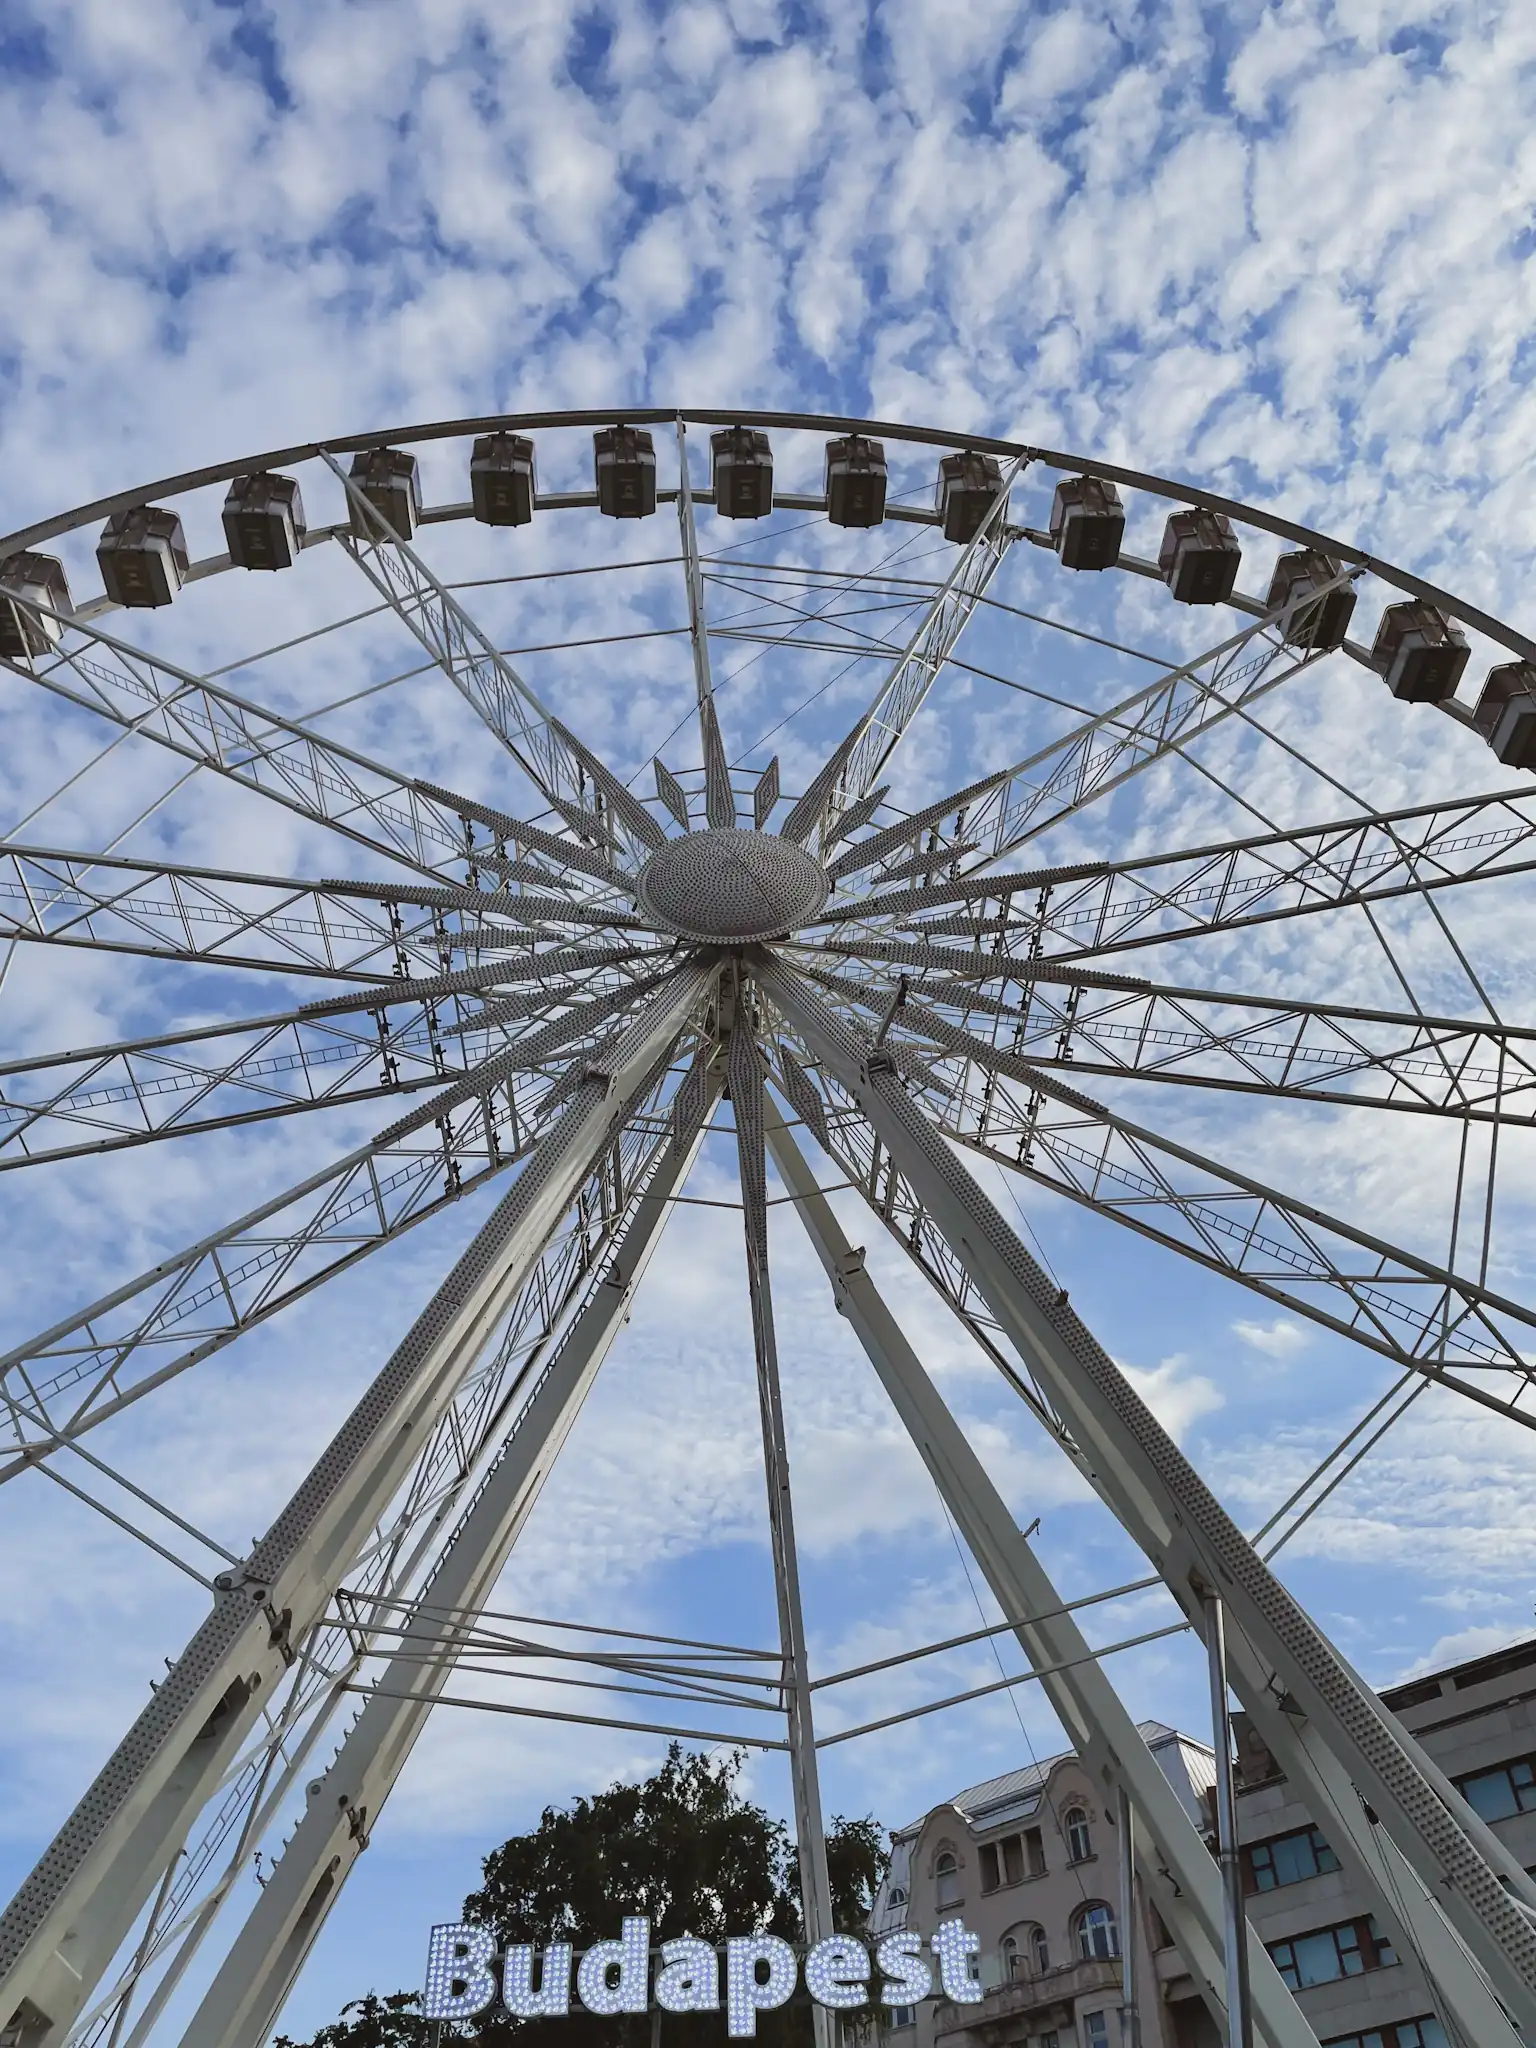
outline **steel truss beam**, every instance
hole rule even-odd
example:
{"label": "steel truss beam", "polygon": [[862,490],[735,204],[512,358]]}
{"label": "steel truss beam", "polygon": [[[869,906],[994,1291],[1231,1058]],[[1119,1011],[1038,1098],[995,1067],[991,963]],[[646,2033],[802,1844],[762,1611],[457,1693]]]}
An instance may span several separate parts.
{"label": "steel truss beam", "polygon": [[[895,925],[926,948],[923,958],[900,961],[967,972],[985,962],[998,974],[1015,958],[1097,955],[1442,889],[1471,881],[1525,873],[1536,867],[1536,792],[1519,788],[1451,803],[1372,814],[1294,832],[1266,834],[1118,862],[1095,862],[913,887],[830,908],[819,922],[853,928],[854,943],[874,957],[900,958],[900,953],[870,946],[866,932],[879,937]],[[942,938],[967,938],[977,950],[973,955],[931,944]],[[966,904],[975,909],[934,916],[946,907]],[[1036,899],[1026,910],[1016,906],[1021,895]]]}
{"label": "steel truss beam", "polygon": [[[869,1275],[862,1252],[851,1247],[782,1119],[772,1116],[767,1130],[774,1161],[826,1272],[838,1312],[847,1318],[972,1554],[1079,1757],[1113,1809],[1118,1794],[1132,1802],[1143,1831],[1137,1862],[1140,1873],[1218,2025],[1223,2024],[1223,1904],[1219,1875],[1198,1832],[1057,1591]],[[1259,1939],[1250,1928],[1247,1941],[1261,2041],[1293,2048],[1314,2048],[1315,2038]],[[1135,1928],[1122,1919],[1122,1949],[1134,1943]]]}
{"label": "steel truss beam", "polygon": [[[814,1725],[768,1258],[763,1061],[749,1012],[752,994],[738,982],[727,1060],[729,1087],[736,1129],[748,1279],[761,1418],[768,1515],[781,1640],[794,1810],[805,1937],[813,1945],[835,1932],[827,1861]],[[816,2021],[817,2048],[836,2048],[830,2012]]]}
{"label": "steel truss beam", "polygon": [[[613,1018],[659,984],[656,977],[599,998],[516,1042],[341,1159],[1,1357],[5,1403],[17,1449],[0,1467],[1,1481],[102,1422],[518,1159],[547,1131],[588,1064],[616,1034]],[[671,979],[686,986],[694,970],[683,967]]]}
{"label": "steel truss beam", "polygon": [[445,1407],[530,1273],[572,1199],[674,1047],[717,971],[701,962],[680,974],[575,1086],[566,1109],[385,1368],[227,1590],[0,1921],[0,2009],[32,2048],[56,2048],[107,1968],[273,1687],[295,1655],[294,1642],[325,1610],[358,1547],[406,1476]]}
{"label": "steel truss beam", "polygon": [[263,972],[369,982],[440,970],[452,956],[454,924],[441,906],[405,909],[376,895],[371,899],[347,887],[107,855],[0,846],[0,939],[130,953],[185,962],[231,965]]}
{"label": "steel truss beam", "polygon": [[[1018,975],[1026,1000],[1012,1006],[967,981],[926,981],[898,1006],[895,1022],[920,1039],[935,1004],[970,1026],[977,1012],[987,1035],[978,1061],[1003,1053],[1042,1067],[1307,1100],[1317,1100],[1520,1125],[1536,1121],[1536,1029],[1326,1003],[1285,1001],[1224,991],[1151,984],[1137,977],[1077,972],[1042,960],[1035,975]],[[808,968],[816,982],[879,1013],[890,997],[890,983],[882,976],[863,983]],[[952,1015],[937,1017],[931,1042],[961,1053]]]}
{"label": "steel truss beam", "polygon": [[172,1882],[132,1961],[92,2019],[75,2030],[79,2048],[96,2048],[138,1989],[146,1973],[170,1956],[125,2048],[139,2048],[213,1924],[245,1856],[264,1836],[357,1674],[393,1631],[394,1617],[416,1603],[410,1596],[439,1548],[458,1506],[483,1483],[493,1456],[527,1416],[527,1388],[546,1369],[551,1345],[575,1312],[583,1312],[609,1280],[613,1247],[673,1141],[660,1096],[671,1083],[665,1074],[595,1168],[517,1298],[493,1350],[465,1378],[420,1454],[408,1483],[363,1542],[327,1612],[300,1641],[286,1699],[227,1775],[176,1865]]}
{"label": "steel truss beam", "polygon": [[900,1040],[886,1043],[937,1123],[963,1144],[1044,1185],[1504,1415],[1536,1429],[1536,1370],[1526,1361],[1535,1311],[1125,1118],[1037,1067],[981,1046],[927,1011],[920,1032],[948,1041],[938,1057],[917,1058]]}
{"label": "steel truss beam", "polygon": [[954,861],[968,869],[983,867],[1098,799],[1230,717],[1320,658],[1315,650],[1298,652],[1285,645],[1284,634],[1294,604],[1287,604],[1052,741],[1012,767],[989,776],[856,843],[828,865],[834,884],[910,852],[925,833],[934,848],[942,844],[945,820],[953,820]]}
{"label": "steel truss beam", "polygon": [[685,424],[680,417],[676,424],[679,470],[677,509],[689,612],[689,629],[694,666],[701,746],[705,772],[706,821],[714,829],[735,827],[737,821],[734,796],[713,693],[703,573],[696,534]]}
{"label": "steel truss beam", "polygon": [[1304,1798],[1345,1865],[1374,1894],[1382,1917],[1423,1960],[1468,2041],[1509,2043],[1536,2027],[1536,1889],[1491,1835],[1259,1559],[1178,1449],[903,1088],[891,1060],[840,1021],[798,977],[764,956],[752,969],[767,997],[833,1073],[914,1189],[1014,1348],[1044,1389],[1077,1450],[1082,1470],[1153,1564],[1204,1641],[1207,1594],[1219,1591],[1231,1623],[1232,1679],[1261,1736]]}
{"label": "steel truss beam", "polygon": [[[283,1013],[0,1064],[0,1170],[109,1150],[432,1087],[472,1071],[518,1042],[509,1025],[548,1020],[564,1006],[624,987],[623,969],[635,956],[630,949],[554,949],[518,963],[375,988]],[[495,985],[537,980],[533,992],[498,996]],[[371,1022],[347,1023],[359,1013],[372,1013]]]}
{"label": "steel truss beam", "polygon": [[[679,1148],[655,1147],[652,1173],[626,1205],[627,1219],[601,1279],[537,1380],[421,1590],[377,1687],[308,1800],[307,1808],[183,2037],[187,2048],[261,2048],[350,1871],[360,1856],[421,1730],[459,1663],[460,1611],[485,1605],[572,1427],[600,1365],[625,1321],[641,1278],[670,1212],[667,1197],[681,1187],[702,1139],[697,1122]],[[700,1097],[706,1122],[721,1088],[717,1067]]]}
{"label": "steel truss beam", "polygon": [[459,602],[433,574],[413,548],[390,527],[330,452],[323,456],[344,487],[354,518],[368,538],[355,531],[338,530],[341,546],[516,761],[539,793],[583,838],[604,845],[613,843],[637,866],[665,837],[638,801],[551,714]]}
{"label": "steel truss beam", "polygon": [[258,792],[388,857],[436,878],[451,861],[472,859],[476,848],[459,806],[339,743],[321,738],[301,725],[72,615],[46,614],[64,633],[59,655],[47,665],[30,667],[5,659],[12,672],[181,756]]}
{"label": "steel truss beam", "polygon": [[[821,801],[823,819],[833,825],[873,793],[885,768],[906,735],[1017,535],[1004,524],[1008,493],[1025,466],[1024,458],[1016,458],[1005,467],[996,498],[973,539],[959,552],[947,576],[932,595],[906,645],[872,701],[832,758],[841,764],[827,782]],[[803,820],[807,837],[818,821],[806,812]],[[827,848],[844,832],[824,837]],[[862,819],[842,827],[850,833]]]}

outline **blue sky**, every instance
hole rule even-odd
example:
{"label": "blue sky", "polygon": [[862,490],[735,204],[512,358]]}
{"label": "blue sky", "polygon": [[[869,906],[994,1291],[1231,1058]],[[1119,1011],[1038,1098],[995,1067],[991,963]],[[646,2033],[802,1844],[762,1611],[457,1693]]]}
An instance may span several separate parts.
{"label": "blue sky", "polygon": [[[1536,151],[1528,116],[1536,18],[1520,6],[1003,4],[482,6],[464,0],[228,6],[139,0],[12,0],[0,41],[0,522],[7,529],[140,480],[307,437],[499,409],[670,403],[856,412],[1014,435],[1194,478],[1353,538],[1522,623],[1536,537],[1531,495]],[[501,1589],[508,1608],[772,1632],[737,1219],[702,1207],[674,1232]],[[1373,1681],[1506,1640],[1531,1623],[1531,1455],[1513,1431],[1431,1394],[1286,1554],[1289,1580]],[[1075,1302],[1249,1526],[1386,1382],[1376,1361],[1084,1214],[1015,1190]],[[198,1616],[202,1595],[40,1480],[0,1498],[0,1884],[20,1879]],[[773,1229],[813,1660],[823,1670],[971,1625],[977,1611],[949,1531],[791,1225]],[[177,1384],[115,1431],[112,1454],[238,1548],[260,1530],[442,1273],[476,1216],[453,1211]],[[487,1849],[551,1802],[655,1761],[656,1743],[464,1716],[433,1725],[294,1998],[284,2025],[306,2031],[360,1990],[412,1981],[428,1923],[456,1905]],[[0,1184],[0,1329],[7,1344],[359,1139],[385,1119],[341,1111]],[[1452,1152],[1426,1121],[1146,1089],[1137,1115],[1414,1245],[1442,1248]],[[1073,1591],[1133,1577],[1137,1560],[893,1253],[871,1254],[997,1479]],[[1274,726],[1360,797],[1403,804],[1510,780],[1472,736],[1332,667],[1275,701]],[[89,1043],[191,1014],[236,1016],[294,1000],[279,977],[182,976],[84,958],[18,961],[0,1002],[6,1044]],[[826,1753],[828,1807],[901,1824],[947,1791],[1055,1746],[1049,1715],[1025,1691]],[[527,657],[528,677],[628,774],[662,743],[692,695],[685,647],[661,638],[614,657]],[[213,579],[132,632],[198,667],[224,663],[361,602],[331,548],[289,579]],[[129,846],[273,872],[331,874],[356,860],[320,832],[195,778]],[[506,646],[677,622],[676,575],[639,568],[595,583],[519,584],[485,594],[485,622]],[[978,678],[957,679],[901,767],[900,800],[931,796],[1055,729],[1048,707]],[[492,797],[502,792],[470,715],[442,682],[424,677],[327,726],[385,758]],[[1214,984],[1388,1001],[1382,960],[1345,925],[1221,943],[1198,962]],[[1051,843],[1062,858],[1242,830],[1241,808],[1183,768],[1158,772]],[[0,681],[0,817],[7,829],[103,743],[104,730],[11,679]],[[1009,564],[1009,599],[1161,653],[1198,645],[1198,627],[1145,585],[1083,588],[1035,556]],[[1100,705],[1149,669],[996,619],[966,644],[977,667]],[[241,672],[251,695],[309,710],[407,662],[379,621]],[[41,843],[99,846],[170,783],[164,755],[132,742],[27,831]],[[1250,804],[1291,822],[1339,814],[1344,799],[1271,743],[1229,731],[1201,756]],[[1455,927],[1509,1015],[1531,1013],[1523,893],[1456,903]],[[758,663],[721,692],[728,747],[741,754],[835,666],[806,656]],[[1135,1711],[1203,1729],[1199,1664],[1178,1640],[1113,1665]],[[615,535],[549,520],[514,541],[526,570],[670,552],[667,521]],[[1511,1138],[1492,1270],[1517,1294],[1534,1244],[1531,1157]],[[775,738],[795,787],[862,700],[851,676]],[[1405,911],[1391,929],[1434,999],[1459,1013],[1470,998],[1443,946]],[[504,573],[506,536],[435,529],[444,574]],[[783,514],[753,551],[822,560],[827,537]],[[540,440],[545,486],[580,484],[588,457],[580,436]],[[462,447],[423,457],[428,499],[462,497]],[[195,555],[217,546],[217,495],[182,504]],[[818,444],[780,438],[783,481],[815,487]],[[865,1690],[849,1719],[922,1698],[926,1677]],[[987,1653],[934,1667],[933,1692],[986,1680]],[[89,534],[63,548],[78,596],[95,589]],[[728,1143],[713,1142],[695,1192],[727,1193]],[[1160,510],[1133,501],[1130,545],[1154,553]],[[334,484],[305,472],[313,518],[336,516]],[[1028,478],[1018,503],[1042,524],[1050,485]],[[1106,1618],[1129,1633],[1163,1610],[1145,1601]],[[782,1775],[756,1764],[754,1788],[783,1808]],[[904,464],[900,488],[929,488],[927,457]]]}

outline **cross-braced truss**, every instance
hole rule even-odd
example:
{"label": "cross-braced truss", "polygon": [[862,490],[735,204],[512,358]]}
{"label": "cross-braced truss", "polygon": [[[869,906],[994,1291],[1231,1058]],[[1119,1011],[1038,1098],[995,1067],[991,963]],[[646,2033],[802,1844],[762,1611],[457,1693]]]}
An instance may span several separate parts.
{"label": "cross-braced truss", "polygon": [[[204,674],[128,633],[104,599],[72,610],[39,584],[4,583],[4,559],[114,505],[44,523],[0,545],[9,680],[106,726],[113,763],[173,755],[176,774],[334,850],[303,878],[124,849],[160,798],[101,848],[57,849],[42,816],[95,770],[87,763],[0,844],[0,990],[17,961],[59,1016],[81,955],[148,979],[116,1028],[67,1046],[31,1022],[0,1060],[0,1189],[48,1188],[39,1167],[267,1127],[321,1138],[303,1172],[13,1342],[0,1354],[0,1484],[52,1481],[208,1588],[212,1610],[0,1919],[0,2036],[9,2048],[135,2048],[164,2035],[194,1963],[204,1987],[184,2027],[188,2048],[260,2048],[435,1707],[754,1743],[788,1755],[809,1934],[831,1929],[817,1754],[865,1727],[816,1728],[815,1699],[890,1663],[811,1675],[769,1261],[769,1205],[787,1201],[1049,1703],[1135,1834],[1135,1865],[1217,2018],[1241,1978],[1216,1866],[1117,1696],[1076,1611],[1160,1582],[1175,1630],[1201,1635],[1400,1951],[1421,1961],[1452,2039],[1506,2048],[1536,2030],[1536,1889],[1284,1588],[1268,1561],[1424,1391],[1536,1427],[1536,1314],[1506,1277],[1499,1170],[1536,1120],[1536,1027],[1500,1016],[1448,909],[1508,902],[1536,861],[1536,796],[1525,786],[1388,810],[1345,801],[1330,767],[1323,822],[1275,826],[1228,776],[1240,741],[1266,746],[1289,698],[1376,658],[1316,620],[1380,580],[1532,662],[1521,635],[1353,548],[1165,481],[1042,451],[882,427],[899,449],[993,447],[990,493],[965,517],[892,498],[883,553],[821,523],[837,498],[777,494],[797,523],[725,543],[688,441],[719,416],[653,414],[674,436],[678,550],[557,573],[681,574],[681,613],[647,615],[510,650],[480,619],[478,590],[535,576],[449,580],[432,567],[437,542],[343,459],[372,440],[301,450],[342,515],[304,540],[347,564],[353,610]],[[780,1632],[770,1649],[501,1612],[497,1583],[725,1102],[732,1112]],[[1250,1543],[1006,1222],[968,1158],[1058,1195],[1343,1336],[1401,1375]],[[114,1464],[114,1423],[292,1303],[496,1181],[465,1251],[260,1541],[238,1556]],[[1203,646],[1152,656],[1005,599],[1008,568],[1054,541],[1015,517],[1034,465],[1093,473],[1312,549],[1311,581],[1231,598]],[[845,1235],[806,1146],[886,1230],[1149,1559],[1147,1582],[1063,1601]],[[1455,1186],[1444,1243],[1408,1243],[1252,1154],[1258,1116],[1446,1138]],[[692,651],[684,716],[638,765],[620,706],[617,761],[580,731],[582,691],[531,684],[517,665],[672,636]],[[474,796],[320,733],[326,716],[430,677],[478,737]],[[269,708],[228,678],[339,640],[361,622],[416,658],[313,713]],[[1229,836],[1150,848],[1136,799],[1186,776],[1228,799]],[[1152,680],[1069,695],[1081,668],[1001,662],[1025,626],[1156,668]],[[1261,1945],[1246,1941],[1254,2038],[1304,2048],[1314,2037]],[[768,655],[820,679],[748,733],[727,730]],[[950,679],[1014,692],[1001,750],[986,719],[957,739]],[[291,1830],[209,1976],[204,1946],[283,1827]],[[1382,994],[1353,1001],[1340,947],[1367,957]],[[1429,1000],[1426,931],[1463,997]],[[571,491],[534,504],[597,524],[597,497]],[[757,425],[869,434],[867,423],[758,416]],[[1314,939],[1336,965],[1323,987],[1302,985]],[[820,750],[784,729],[820,703]],[[531,422],[419,429],[419,443]],[[1151,580],[1159,570],[1123,552],[1111,569]],[[469,517],[457,503],[426,510],[429,529]]]}

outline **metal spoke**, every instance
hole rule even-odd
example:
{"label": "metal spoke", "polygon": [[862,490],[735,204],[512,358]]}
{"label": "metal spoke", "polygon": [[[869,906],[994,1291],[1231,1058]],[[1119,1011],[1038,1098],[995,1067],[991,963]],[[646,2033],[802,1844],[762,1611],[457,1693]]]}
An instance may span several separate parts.
{"label": "metal spoke", "polygon": [[413,781],[164,659],[131,645],[99,627],[72,617],[55,619],[66,638],[55,662],[30,668],[6,661],[13,672],[178,754],[386,856],[431,875],[473,851],[452,809]]}
{"label": "metal spoke", "polygon": [[704,581],[695,527],[686,430],[680,417],[676,424],[679,476],[677,507],[689,613],[689,629],[693,657],[700,735],[706,781],[706,818],[712,828],[729,828],[736,824],[735,803],[714,698],[709,651],[709,631],[704,598]]}
{"label": "metal spoke", "polygon": [[[899,1001],[895,1021],[921,1039],[926,1020],[934,1019],[933,1042],[985,1062],[993,1052],[1027,1061],[1031,1066],[1520,1125],[1536,1122],[1536,1028],[1152,984],[1133,976],[1096,973],[1041,960],[1017,972],[1025,999],[1015,1006],[966,981],[924,980]],[[863,980],[807,969],[817,983],[879,1015],[892,994],[886,977]],[[985,1041],[974,1045],[951,1034],[958,1027],[973,1036],[977,1020],[984,1024]]]}
{"label": "metal spoke", "polygon": [[[888,1039],[887,1057],[905,1076],[939,1127],[978,1152],[1511,1419],[1536,1429],[1536,1370],[1525,1361],[1536,1312],[1114,1113],[1045,1072],[1001,1054],[965,1062],[925,1061]],[[817,1127],[837,1150],[848,1101],[792,1037],[800,1103],[809,1087],[818,1095]],[[904,1191],[878,1146],[868,1157],[839,1156],[849,1177],[896,1213]]]}
{"label": "metal spoke", "polygon": [[626,1036],[612,1021],[651,989],[662,1007],[696,985],[700,969],[683,968],[611,993],[522,1038],[336,1162],[0,1357],[12,1428],[21,1451],[0,1465],[0,1481],[145,1395],[522,1157],[548,1130],[570,1096]]}
{"label": "metal spoke", "polygon": [[[624,986],[604,970],[630,957],[630,949],[551,950],[532,959],[476,970],[467,993],[464,974],[396,984],[282,1013],[0,1063],[0,1171],[53,1159],[94,1153],[437,1086],[507,1051],[518,1037],[507,1028],[537,1018],[550,1023],[561,1006]],[[536,979],[535,992],[499,997],[496,986]],[[349,1025],[348,1013],[371,1012],[373,1021]]]}
{"label": "metal spoke", "polygon": [[1285,640],[1293,607],[1287,604],[1066,733],[1011,768],[990,775],[858,843],[832,861],[828,873],[839,882],[906,853],[925,832],[941,843],[947,819],[954,838],[973,843],[973,851],[952,857],[965,869],[984,867],[1118,787],[1314,663],[1317,651],[1294,651]]}
{"label": "metal spoke", "polygon": [[[829,909],[821,921],[852,932],[860,948],[876,944],[860,928],[880,933],[894,919],[919,943],[961,936],[1009,961],[1022,947],[1061,956],[1099,954],[1455,886],[1468,881],[1518,875],[1536,867],[1536,794],[1521,787],[1469,799],[1360,816],[1332,824],[1257,836],[1115,862],[1094,862],[908,888]],[[930,915],[960,902],[976,906],[963,914]],[[1015,905],[1020,896],[1036,899],[1025,911]]]}
{"label": "metal spoke", "polygon": [[388,524],[331,453],[323,457],[344,486],[355,522],[353,530],[339,532],[340,544],[516,761],[545,802],[586,840],[605,845],[612,830],[633,863],[643,859],[651,843],[627,806],[612,803],[612,788],[601,789],[611,806],[605,821],[587,786],[593,768],[589,755],[573,746],[571,733],[551,714],[452,593],[431,572],[413,547]]}

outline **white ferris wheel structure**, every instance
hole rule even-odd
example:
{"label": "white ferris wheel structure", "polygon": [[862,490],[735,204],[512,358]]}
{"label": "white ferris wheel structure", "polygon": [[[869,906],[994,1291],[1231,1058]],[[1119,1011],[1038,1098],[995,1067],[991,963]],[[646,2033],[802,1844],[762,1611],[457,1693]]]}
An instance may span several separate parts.
{"label": "white ferris wheel structure", "polygon": [[[1397,1949],[1421,1960],[1451,2038],[1486,2048],[1536,2039],[1536,1886],[1325,1636],[1202,1479],[993,1198],[1000,1174],[1084,1208],[1360,1346],[1397,1375],[1286,1509],[1305,1516],[1425,1388],[1532,1428],[1534,1309],[1493,1284],[1498,1147],[1536,1119],[1536,1028],[1422,1001],[1387,914],[1425,919],[1480,984],[1446,907],[1536,867],[1536,643],[1475,607],[1340,540],[1182,483],[1057,451],[897,424],[797,415],[658,410],[465,419],[271,452],[128,491],[0,540],[0,643],[12,686],[95,721],[114,763],[158,748],[181,783],[215,778],[332,840],[339,880],[268,874],[14,832],[0,846],[3,959],[90,953],[199,976],[287,978],[286,1007],[0,1060],[0,1168],[45,1175],[51,1164],[378,1103],[376,1132],[255,1206],[239,1191],[202,1236],[5,1348],[0,1483],[62,1482],[208,1585],[208,1613],[0,1918],[0,2032],[10,2048],[137,2048],[164,2035],[191,1967],[207,1980],[181,2036],[191,2048],[261,2048],[435,1706],[459,1704],[454,1675],[518,1659],[692,1706],[694,1726],[768,1705],[790,1770],[809,1939],[833,1931],[769,1256],[770,1171],[1047,1699],[1117,1817],[1122,1846],[1217,2016],[1271,2048],[1308,2048],[1314,2036],[1111,1683],[1104,1664],[961,1429],[827,1196],[851,1189],[1138,1548],[1208,1655],[1220,1729],[1229,1684]],[[552,1638],[497,1616],[492,1594],[712,1128],[735,1138],[779,1627],[770,1657],[674,1638]],[[113,1466],[112,1419],[174,1398],[181,1376],[412,1228],[493,1183],[464,1250],[259,1542],[236,1556]],[[1286,703],[1321,671],[1355,674],[1472,729],[1505,767],[1485,792],[1384,809],[1335,797],[1320,824],[1259,819],[1204,843],[1082,849],[1096,818],[1129,816],[1149,774],[1201,774],[1205,735],[1283,731]],[[549,521],[571,537],[575,576],[636,569],[667,579],[687,721],[641,774],[622,775],[478,617],[486,587],[450,566],[455,537]],[[892,798],[964,661],[973,619],[1011,630],[1010,567],[1055,558],[1074,593],[1132,577],[1203,644],[1096,708],[1062,699],[1028,746],[913,804]],[[1160,1129],[1161,1106],[1203,1089],[1229,1100],[1450,1120],[1465,1171],[1449,1251],[1435,1257]],[[366,615],[480,723],[479,778],[461,791],[246,695],[239,669],[314,645]],[[1353,917],[1403,991],[1395,1007],[1210,985],[1165,965],[1281,921],[1298,944]],[[840,737],[793,787],[769,741],[721,729],[722,657],[834,661]],[[223,591],[293,589],[335,563],[332,613],[211,674],[163,652],[170,603],[216,624]],[[592,488],[539,490],[532,437],[567,449],[592,438]],[[100,529],[101,594],[74,603],[52,547]],[[469,500],[424,505],[419,464],[472,444]],[[226,551],[192,561],[178,510],[220,495]],[[1128,510],[1165,519],[1156,560],[1126,551]],[[826,443],[820,477],[775,478],[775,453]],[[623,635],[600,630],[578,658],[619,676]],[[923,503],[887,490],[900,463],[939,472]],[[307,527],[296,470],[340,517]],[[1476,701],[1457,689],[1477,649],[1492,665]],[[1243,556],[1267,548],[1273,574],[1245,590]],[[1368,645],[1350,627],[1375,595],[1380,621]],[[266,1843],[265,1885],[235,1885]]]}

